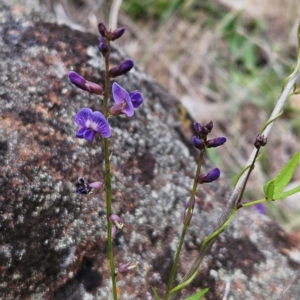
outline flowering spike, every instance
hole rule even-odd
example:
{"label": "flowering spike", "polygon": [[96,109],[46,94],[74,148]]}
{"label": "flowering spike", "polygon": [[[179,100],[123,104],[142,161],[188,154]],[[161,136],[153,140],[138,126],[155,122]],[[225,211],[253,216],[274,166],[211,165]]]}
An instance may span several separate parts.
{"label": "flowering spike", "polygon": [[104,56],[108,54],[109,52],[109,48],[106,43],[104,37],[101,36],[99,40],[100,41],[99,46],[99,50],[103,55]]}
{"label": "flowering spike", "polygon": [[111,40],[113,41],[120,38],[124,33],[126,29],[123,27],[119,28],[118,28],[113,31],[110,37]]}
{"label": "flowering spike", "polygon": [[106,31],[106,27],[101,21],[98,25],[98,30],[102,37],[103,35],[103,38],[106,34],[107,30]]}
{"label": "flowering spike", "polygon": [[206,146],[208,147],[206,148],[210,148],[217,147],[223,145],[226,141],[226,137],[219,137],[217,138],[208,140]]}
{"label": "flowering spike", "polygon": [[128,271],[133,269],[137,267],[138,263],[138,262],[133,263],[131,262],[124,264],[119,267],[118,266],[117,272],[120,273],[124,273],[128,272]]}
{"label": "flowering spike", "polygon": [[103,88],[97,84],[86,80],[86,79],[80,76],[80,75],[73,71],[71,71],[68,76],[69,76],[70,81],[75,85],[83,90],[99,95],[101,95],[103,91]]}
{"label": "flowering spike", "polygon": [[214,169],[208,173],[206,174],[201,174],[198,178],[198,183],[200,184],[204,183],[208,183],[214,181],[218,179],[220,175],[220,170],[217,168]]}
{"label": "flowering spike", "polygon": [[78,126],[81,127],[78,131],[76,135],[76,137],[81,138],[83,138],[91,142],[92,142],[95,134],[97,132],[105,138],[107,138],[111,136],[111,131],[108,123],[103,114],[97,111],[93,112],[92,111],[92,110],[88,108],[84,108],[79,111],[75,117],[75,121]]}
{"label": "flowering spike", "polygon": [[119,77],[117,76],[123,75],[130,71],[133,67],[134,66],[134,62],[131,59],[127,59],[121,64],[109,70],[109,76],[112,78]]}
{"label": "flowering spike", "polygon": [[195,147],[200,150],[203,150],[205,146],[204,145],[203,141],[202,141],[195,136],[192,138],[192,142]]}
{"label": "flowering spike", "polygon": [[267,143],[267,138],[263,138],[265,137],[262,135],[258,135],[256,138],[254,145],[258,150],[261,147],[265,146]]}
{"label": "flowering spike", "polygon": [[[183,219],[183,223],[185,223],[188,212],[189,204],[190,206],[190,198],[187,198],[185,206],[185,209]],[[189,224],[191,220],[193,214],[193,210],[195,205],[195,198],[194,198],[192,206],[191,212],[188,223]]]}
{"label": "flowering spike", "polygon": [[124,227],[125,224],[121,221],[120,217],[114,214],[112,214],[109,219],[110,219],[110,220],[114,225],[115,226],[120,230]]}

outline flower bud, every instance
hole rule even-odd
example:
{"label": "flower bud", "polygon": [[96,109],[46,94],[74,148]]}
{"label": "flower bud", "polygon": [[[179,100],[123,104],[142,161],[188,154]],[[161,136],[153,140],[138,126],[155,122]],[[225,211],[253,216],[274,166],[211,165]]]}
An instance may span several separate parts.
{"label": "flower bud", "polygon": [[198,183],[200,184],[204,183],[208,183],[216,180],[220,177],[220,170],[217,168],[214,169],[208,173],[206,174],[201,174],[198,178]]}
{"label": "flower bud", "polygon": [[134,62],[130,59],[127,59],[121,64],[109,70],[109,76],[112,78],[114,78],[118,76],[123,75],[130,71],[133,67],[134,66]]}
{"label": "flower bud", "polygon": [[196,133],[197,136],[202,139],[206,138],[206,137],[209,132],[207,128],[205,127],[207,126],[202,126],[200,123],[196,122],[195,121],[194,126]]}
{"label": "flower bud", "polygon": [[118,28],[113,31],[110,37],[111,40],[113,41],[120,38],[124,33],[126,29],[123,27],[119,28]]}
{"label": "flower bud", "polygon": [[99,50],[103,55],[104,57],[108,52],[109,54],[109,48],[106,43],[104,37],[101,36],[99,40],[100,41],[99,46]]}
{"label": "flower bud", "polygon": [[114,214],[112,214],[109,219],[110,219],[110,220],[119,230],[123,228],[125,224],[123,223],[119,217],[120,216],[118,216]]}
{"label": "flower bud", "polygon": [[226,137],[219,137],[217,138],[208,140],[206,144],[207,148],[211,148],[216,147],[223,145],[226,141]]}
{"label": "flower bud", "polygon": [[194,146],[194,147],[200,150],[203,150],[204,149],[204,145],[203,141],[199,139],[195,136],[192,138],[192,142]]}
{"label": "flower bud", "polygon": [[91,93],[98,94],[98,95],[102,94],[103,89],[102,88],[102,87],[97,84],[94,83],[86,80],[86,79],[80,76],[80,75],[73,71],[71,71],[68,76],[69,76],[70,81],[76,86],[82,89]]}
{"label": "flower bud", "polygon": [[205,125],[205,126],[208,131],[208,133],[211,132],[212,128],[213,130],[213,121],[212,120]]}
{"label": "flower bud", "polygon": [[267,143],[267,138],[263,138],[265,137],[262,135],[258,135],[256,138],[254,145],[258,150],[261,147],[265,146]]}
{"label": "flower bud", "polygon": [[106,34],[106,30],[107,32],[106,27],[102,22],[98,24],[98,30],[102,37],[103,35],[103,38]]}
{"label": "flower bud", "polygon": [[124,264],[119,267],[118,266],[117,272],[120,273],[124,273],[128,272],[128,271],[133,269],[137,267],[138,263],[138,262],[133,263],[131,262]]}
{"label": "flower bud", "polygon": [[[188,210],[190,203],[190,198],[187,198],[186,204],[185,205],[185,209],[183,219],[183,223],[185,223],[188,212]],[[190,222],[192,217],[193,211],[195,204],[195,197],[192,205],[191,213],[188,221],[188,225]]]}

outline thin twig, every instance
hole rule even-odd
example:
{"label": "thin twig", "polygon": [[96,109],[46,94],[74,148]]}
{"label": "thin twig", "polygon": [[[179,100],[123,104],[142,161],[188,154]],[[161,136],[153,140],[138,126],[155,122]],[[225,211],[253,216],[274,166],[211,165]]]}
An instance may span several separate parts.
{"label": "thin twig", "polygon": [[117,27],[118,20],[118,16],[121,4],[122,4],[122,0],[113,0],[113,2],[110,10],[109,19],[109,29],[112,30],[116,29]]}
{"label": "thin twig", "polygon": [[281,300],[283,297],[288,291],[295,283],[299,278],[300,276],[300,270],[298,270],[293,277],[291,281],[285,288],[283,291],[275,300]]}

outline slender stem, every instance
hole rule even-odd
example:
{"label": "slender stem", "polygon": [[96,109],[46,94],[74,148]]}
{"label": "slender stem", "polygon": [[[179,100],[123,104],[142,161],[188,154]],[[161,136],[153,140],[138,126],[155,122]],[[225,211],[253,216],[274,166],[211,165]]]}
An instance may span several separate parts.
{"label": "slender stem", "polygon": [[249,202],[245,204],[243,204],[243,207],[248,207],[261,203],[268,201],[271,201],[266,199],[267,198],[263,198],[261,199]]}
{"label": "slender stem", "polygon": [[180,240],[174,260],[172,268],[170,275],[166,292],[165,297],[164,299],[167,300],[169,296],[169,291],[171,290],[172,284],[173,283],[177,268],[179,260],[179,256],[182,248],[185,236],[190,219],[193,204],[197,188],[198,182],[198,178],[200,174],[201,168],[203,162],[203,158],[205,150],[206,149],[204,149],[200,151],[200,153],[196,173],[194,180],[193,187],[190,199],[190,202],[187,215],[184,224],[181,235]]}
{"label": "slender stem", "polygon": [[[109,141],[106,137],[104,140],[104,148],[105,170],[105,175],[106,183],[105,181],[106,191],[106,211],[107,221],[108,253],[110,264],[111,277],[112,281],[112,285],[113,299],[117,300],[117,291],[115,270],[112,243],[112,224],[109,219],[112,213],[112,200],[111,179],[109,153]],[[108,103],[110,82],[109,73],[109,54],[104,56],[105,60],[105,87],[104,92],[103,115],[107,118],[107,109]],[[109,46],[109,40],[106,41],[108,48]]]}

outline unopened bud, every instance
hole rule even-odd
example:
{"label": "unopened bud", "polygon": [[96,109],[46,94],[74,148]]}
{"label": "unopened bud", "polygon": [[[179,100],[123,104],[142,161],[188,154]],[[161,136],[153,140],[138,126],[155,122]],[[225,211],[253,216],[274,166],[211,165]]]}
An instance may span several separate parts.
{"label": "unopened bud", "polygon": [[109,70],[109,76],[112,78],[114,78],[118,76],[123,75],[130,71],[133,67],[134,66],[134,62],[130,59],[127,59],[121,64]]}
{"label": "unopened bud", "polygon": [[208,140],[206,144],[207,148],[211,148],[216,147],[223,145],[226,141],[226,137],[219,137],[217,138]]}
{"label": "unopened bud", "polygon": [[258,135],[256,138],[254,145],[258,150],[261,147],[265,146],[267,143],[267,138],[263,138],[265,137],[262,135]]}
{"label": "unopened bud", "polygon": [[120,38],[124,33],[126,29],[123,27],[119,28],[118,28],[113,31],[110,37],[111,40],[113,41]]}
{"label": "unopened bud", "polygon": [[108,52],[109,54],[109,47],[107,45],[103,36],[101,36],[99,40],[100,41],[99,46],[99,50],[103,55],[104,57]]}
{"label": "unopened bud", "polygon": [[212,132],[211,131],[213,128],[213,121],[212,120],[205,125],[205,126],[208,131],[208,132]]}
{"label": "unopened bud", "polygon": [[216,180],[220,177],[220,170],[217,168],[214,169],[208,173],[206,174],[201,174],[198,178],[198,182],[199,184],[212,182]]}
{"label": "unopened bud", "polygon": [[192,142],[195,147],[196,148],[200,150],[203,150],[205,146],[204,145],[203,141],[199,139],[195,136],[192,138]]}
{"label": "unopened bud", "polygon": [[98,24],[98,30],[100,34],[104,37],[106,34],[106,27],[102,22]]}
{"label": "unopened bud", "polygon": [[119,272],[117,273],[124,273],[128,272],[128,271],[133,269],[137,267],[138,263],[137,262],[133,263],[134,262],[131,262],[124,264],[119,267],[118,267],[117,271]]}

